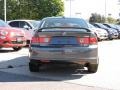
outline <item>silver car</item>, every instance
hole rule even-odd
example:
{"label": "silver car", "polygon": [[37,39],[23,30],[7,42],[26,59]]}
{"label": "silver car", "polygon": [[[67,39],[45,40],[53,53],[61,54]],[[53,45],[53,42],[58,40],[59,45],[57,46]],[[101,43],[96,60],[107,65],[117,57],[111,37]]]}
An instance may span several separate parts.
{"label": "silver car", "polygon": [[30,54],[29,55],[30,62],[29,63],[29,70],[32,72],[38,72],[40,67],[44,64],[48,64],[46,65],[53,64],[73,64],[80,65],[83,67],[87,67],[88,72],[94,73],[97,71],[98,67],[98,44],[96,35],[88,29],[88,26],[86,21],[82,19],[78,18],[74,18],[58,17],[47,17],[49,18],[44,18],[41,22],[41,24],[38,31],[36,31],[36,32],[32,39],[29,50]]}
{"label": "silver car", "polygon": [[97,37],[98,41],[104,40],[108,39],[108,35],[107,31],[101,28],[98,28],[89,23],[88,24],[89,29],[95,33]]}

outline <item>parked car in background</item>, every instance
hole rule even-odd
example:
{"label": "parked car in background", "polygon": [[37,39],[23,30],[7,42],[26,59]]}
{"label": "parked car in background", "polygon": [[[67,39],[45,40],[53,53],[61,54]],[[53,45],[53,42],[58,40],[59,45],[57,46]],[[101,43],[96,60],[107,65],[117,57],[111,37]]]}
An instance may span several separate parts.
{"label": "parked car in background", "polygon": [[96,27],[101,28],[107,31],[108,33],[108,39],[111,40],[117,37],[114,35],[114,31],[110,28],[107,27],[101,23],[94,23],[93,25]]}
{"label": "parked car in background", "polygon": [[29,70],[32,72],[38,72],[40,67],[45,64],[47,65],[52,64],[59,64],[63,65],[63,64],[67,65],[72,63],[73,64],[77,64],[81,66],[82,67],[86,67],[88,68],[88,72],[92,72],[93,73],[97,72],[99,60],[98,62],[98,44],[96,35],[90,30],[89,29],[86,21],[82,19],[78,18],[74,18],[58,17],[47,17],[42,20],[41,23],[39,30],[35,32],[35,33],[32,39],[29,50],[30,51],[29,58],[30,59],[29,66]]}
{"label": "parked car in background", "polygon": [[116,24],[113,25],[118,29],[119,33],[118,39],[119,38],[120,40],[120,25]]}
{"label": "parked car in background", "polygon": [[114,28],[113,29],[118,32],[118,38],[120,38],[120,26],[118,25],[112,24],[108,24],[106,25],[110,28]]}
{"label": "parked car in background", "polygon": [[115,38],[118,38],[119,34],[118,30],[110,24],[106,23],[102,24],[104,25],[112,30],[114,34]]}
{"label": "parked car in background", "polygon": [[108,39],[108,34],[106,30],[99,28],[96,27],[89,23],[88,24],[89,29],[95,33],[97,37],[98,41],[104,40]]}
{"label": "parked car in background", "polygon": [[11,27],[6,23],[2,20],[0,20],[0,48],[12,48],[16,51],[20,50],[22,47],[26,45],[26,39],[24,33],[24,31],[20,30],[17,28],[13,28]]}
{"label": "parked car in background", "polygon": [[27,44],[29,44],[31,39],[34,34],[34,33],[38,28],[40,26],[38,26],[40,22],[41,21],[31,20],[9,20],[11,21],[7,21],[7,22],[10,26],[24,29],[26,38],[27,38]]}

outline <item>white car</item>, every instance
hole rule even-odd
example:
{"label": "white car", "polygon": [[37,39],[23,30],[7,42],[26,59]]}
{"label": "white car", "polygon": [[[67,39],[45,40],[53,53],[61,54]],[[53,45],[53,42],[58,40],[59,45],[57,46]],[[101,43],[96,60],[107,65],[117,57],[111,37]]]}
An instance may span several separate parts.
{"label": "white car", "polygon": [[32,37],[39,26],[38,26],[40,23],[40,21],[32,20],[23,20],[19,19],[21,20],[11,20],[6,22],[10,25],[10,26],[24,29],[25,33],[26,33],[27,43],[28,44],[29,44],[31,39],[32,39]]}
{"label": "white car", "polygon": [[88,23],[88,26],[91,31],[96,34],[97,37],[100,42],[100,40],[104,40],[108,39],[108,32],[106,30],[99,28],[97,28],[91,24]]}

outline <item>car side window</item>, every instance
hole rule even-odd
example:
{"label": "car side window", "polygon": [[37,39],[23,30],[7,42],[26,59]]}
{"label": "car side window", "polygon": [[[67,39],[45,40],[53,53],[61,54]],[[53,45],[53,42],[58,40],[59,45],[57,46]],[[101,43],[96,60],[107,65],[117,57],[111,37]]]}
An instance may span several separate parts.
{"label": "car side window", "polygon": [[15,22],[10,22],[9,25],[13,27],[19,27],[19,22],[17,21],[13,21]]}
{"label": "car side window", "polygon": [[32,28],[28,23],[24,21],[20,21],[20,28],[24,28],[24,26],[26,26],[30,28],[31,30]]}

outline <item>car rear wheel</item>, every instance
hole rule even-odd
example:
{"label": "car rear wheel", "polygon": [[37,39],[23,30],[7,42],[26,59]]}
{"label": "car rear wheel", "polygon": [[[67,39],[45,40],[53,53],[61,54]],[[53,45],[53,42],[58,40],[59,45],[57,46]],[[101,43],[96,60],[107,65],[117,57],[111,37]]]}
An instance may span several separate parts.
{"label": "car rear wheel", "polygon": [[31,63],[29,63],[29,68],[30,72],[39,72],[39,65],[34,63],[29,62]]}
{"label": "car rear wheel", "polygon": [[14,51],[18,51],[23,48],[21,47],[13,47]]}
{"label": "car rear wheel", "polygon": [[88,72],[91,73],[96,73],[98,68],[98,64],[89,64],[88,67]]}

